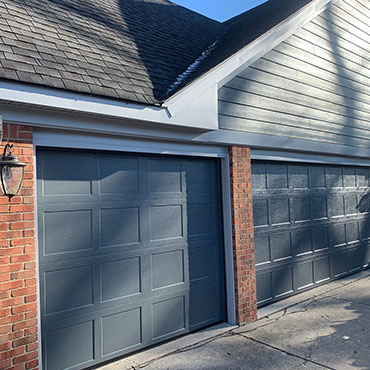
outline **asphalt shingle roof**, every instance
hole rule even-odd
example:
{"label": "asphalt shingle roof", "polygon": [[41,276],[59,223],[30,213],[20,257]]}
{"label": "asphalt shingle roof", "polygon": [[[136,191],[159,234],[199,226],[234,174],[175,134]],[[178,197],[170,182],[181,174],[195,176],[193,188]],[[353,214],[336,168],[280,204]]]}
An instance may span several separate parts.
{"label": "asphalt shingle roof", "polygon": [[[221,62],[312,0],[272,0],[225,23],[219,23],[187,9],[165,0],[0,0],[0,78],[40,85],[147,104],[159,104],[171,95]],[[173,89],[168,89],[185,70],[216,40],[217,45],[198,67]]]}
{"label": "asphalt shingle roof", "polygon": [[182,84],[178,85],[176,90],[171,91],[171,94],[183,88],[187,85],[224,61],[272,29],[310,3],[315,0],[270,0],[223,23],[224,28],[224,32],[217,40],[215,47],[210,52],[207,57],[199,66]]}

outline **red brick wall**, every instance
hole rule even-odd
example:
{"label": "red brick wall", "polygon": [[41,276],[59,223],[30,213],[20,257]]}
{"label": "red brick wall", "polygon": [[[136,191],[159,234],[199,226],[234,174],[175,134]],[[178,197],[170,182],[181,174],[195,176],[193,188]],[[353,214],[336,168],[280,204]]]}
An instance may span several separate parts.
{"label": "red brick wall", "polygon": [[35,240],[33,165],[32,127],[24,126],[3,124],[4,132],[1,153],[8,138],[14,145],[14,153],[24,162],[29,163],[25,168],[23,184],[19,194],[9,202],[7,197],[0,195],[0,369],[38,369],[37,316],[37,289],[36,285]]}
{"label": "red brick wall", "polygon": [[237,322],[240,324],[250,322],[257,319],[256,287],[256,277],[254,251],[253,209],[252,204],[251,159],[249,148],[233,146],[229,148],[231,187],[232,217],[233,233],[233,242],[234,272]]}

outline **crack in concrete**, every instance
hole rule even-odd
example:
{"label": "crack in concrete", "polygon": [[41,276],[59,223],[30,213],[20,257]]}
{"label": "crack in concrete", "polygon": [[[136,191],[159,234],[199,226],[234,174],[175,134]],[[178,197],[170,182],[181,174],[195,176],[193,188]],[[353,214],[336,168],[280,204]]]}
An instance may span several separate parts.
{"label": "crack in concrete", "polygon": [[311,363],[329,370],[336,370],[336,369],[320,363],[311,359],[306,358],[304,357],[280,348],[248,336],[241,334],[240,335],[254,342],[268,347],[272,349],[276,350],[285,354],[299,359],[304,361],[303,365],[304,364],[307,363]]}

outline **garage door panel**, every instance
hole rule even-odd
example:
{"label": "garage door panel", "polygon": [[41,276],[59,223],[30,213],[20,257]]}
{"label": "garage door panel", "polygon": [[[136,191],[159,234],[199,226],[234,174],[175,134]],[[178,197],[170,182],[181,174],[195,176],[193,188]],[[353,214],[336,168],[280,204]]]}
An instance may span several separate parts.
{"label": "garage door panel", "polygon": [[81,265],[83,266],[66,267],[66,268],[50,271],[46,271],[43,275],[43,283],[45,302],[45,315],[50,315],[63,313],[64,311],[80,309],[94,304],[93,291],[93,284],[94,280],[93,273],[93,269],[92,265]]}
{"label": "garage door panel", "polygon": [[308,189],[309,179],[308,173],[308,169],[306,166],[298,164],[293,164],[288,166],[288,182],[289,188],[300,189]]}
{"label": "garage door panel", "polygon": [[327,196],[325,195],[317,195],[319,196],[312,195],[311,198],[311,211],[312,219],[315,220],[323,220],[328,219],[328,213]]}
{"label": "garage door panel", "polygon": [[86,154],[87,155],[81,154],[77,157],[72,154],[68,153],[62,158],[56,154],[51,153],[50,156],[44,158],[38,167],[40,176],[38,177],[44,179],[43,183],[39,190],[40,190],[42,196],[60,196],[64,197],[75,196],[91,195],[93,187],[92,180],[95,176],[94,163],[96,162],[96,158],[92,155]]}
{"label": "garage door panel", "polygon": [[221,298],[218,297],[218,293],[219,287],[215,286],[213,287],[209,287],[206,289],[201,289],[190,294],[190,326],[191,330],[195,330],[205,326],[209,325],[217,319],[221,313],[219,304],[217,306],[217,300]]}
{"label": "garage door panel", "polygon": [[186,307],[185,296],[179,296],[163,299],[152,304],[152,316],[153,328],[152,339],[155,340],[162,339],[169,336],[183,332],[186,330]]}
{"label": "garage door panel", "polygon": [[286,232],[277,232],[272,235],[270,235],[270,247],[273,261],[278,261],[285,260],[291,258],[293,254],[292,249],[290,233],[289,231],[284,231]]}
{"label": "garage door panel", "polygon": [[213,238],[217,236],[218,226],[217,211],[215,203],[204,203],[196,204],[192,203],[187,206],[188,221],[187,224],[187,233],[189,239],[194,238]]}
{"label": "garage door panel", "polygon": [[364,266],[369,264],[370,262],[370,244],[366,243],[362,243],[364,250],[364,254],[363,258]]}
{"label": "garage door panel", "polygon": [[214,180],[217,176],[216,169],[214,166],[208,166],[204,160],[198,160],[196,159],[191,161],[189,160],[184,160],[182,163],[182,167],[185,174],[184,189],[189,197],[205,197],[216,196],[218,191],[217,186],[217,181]]}
{"label": "garage door panel", "polygon": [[314,261],[314,269],[315,283],[320,283],[329,279],[331,275],[330,270],[331,272],[330,265],[330,256],[326,256],[321,258],[316,258]]}
{"label": "garage door panel", "polygon": [[355,243],[359,242],[359,225],[357,221],[352,221],[354,222],[350,222],[346,223],[346,240],[348,244]]}
{"label": "garage door panel", "polygon": [[346,240],[345,223],[339,222],[340,223],[330,224],[329,230],[329,234],[330,244],[333,248],[336,248],[341,247],[346,245]]}
{"label": "garage door panel", "polygon": [[293,270],[293,266],[288,266],[283,268],[277,269],[272,272],[272,288],[273,296],[277,298],[281,297],[293,292],[294,287]]}
{"label": "garage door panel", "polygon": [[151,241],[156,241],[168,239],[182,239],[184,235],[184,230],[183,225],[184,221],[183,212],[183,208],[181,204],[173,204],[169,205],[162,205],[154,206],[150,207],[150,231]]}
{"label": "garage door panel", "polygon": [[357,187],[362,188],[366,188],[368,185],[369,187],[369,178],[370,178],[369,174],[369,170],[364,168],[359,168],[357,169],[356,170],[356,183]]}
{"label": "garage door panel", "polygon": [[189,249],[189,267],[190,265],[189,273],[191,282],[200,279],[204,279],[212,276],[217,275],[218,263],[218,259],[217,252],[218,248],[217,244],[211,244],[205,246]]}
{"label": "garage door panel", "polygon": [[121,156],[107,155],[101,155],[98,160],[98,175],[99,193],[100,195],[113,194],[130,194],[134,195],[139,193],[139,158],[131,157],[122,158]]}
{"label": "garage door panel", "polygon": [[364,220],[360,221],[359,228],[360,226],[360,236],[361,240],[370,240],[370,216],[368,213],[366,219],[367,220]]}
{"label": "garage door panel", "polygon": [[93,228],[92,223],[92,210],[88,209],[83,210],[58,211],[44,212],[43,215],[44,228],[45,232],[44,239],[44,253],[45,255],[83,251],[88,249],[92,249],[92,232]]}
{"label": "garage door panel", "polygon": [[278,162],[254,161],[252,165],[253,199],[253,206],[255,225],[255,240],[258,296],[259,306],[274,301],[283,296],[293,294],[300,290],[356,271],[367,264],[367,250],[360,245],[370,237],[370,225],[368,213],[359,212],[358,205],[364,194],[365,186],[369,186],[369,169],[363,167],[308,164],[297,164]]}
{"label": "garage door panel", "polygon": [[351,250],[348,251],[348,257],[347,255],[348,261],[348,268],[350,272],[354,272],[358,271],[362,269],[365,263],[365,249],[362,247],[359,248]]}
{"label": "garage door panel", "polygon": [[183,184],[181,162],[175,160],[171,161],[167,159],[154,159],[149,161],[148,165],[149,167],[149,193],[181,193],[183,190]]}
{"label": "garage door panel", "polygon": [[95,333],[93,320],[87,321],[52,330],[46,331],[44,337],[44,345],[46,368],[55,370],[83,368],[93,364],[96,355],[94,349],[94,339]]}
{"label": "garage door panel", "polygon": [[338,252],[332,256],[331,261],[331,268],[335,277],[337,278],[342,276],[347,273],[347,251],[341,251],[343,252]]}
{"label": "garage door panel", "polygon": [[254,224],[255,228],[269,225],[268,206],[268,200],[255,199],[253,203],[253,216]]}
{"label": "garage door panel", "polygon": [[356,208],[358,204],[358,195],[356,194],[348,194],[350,195],[345,195],[345,199],[344,197],[345,203],[345,213],[347,216],[356,215],[358,212],[357,208]]}
{"label": "garage door panel", "polygon": [[310,188],[313,189],[325,189],[326,187],[325,174],[325,170],[324,166],[309,166],[309,172]]}
{"label": "garage door panel", "polygon": [[329,230],[327,225],[322,225],[318,224],[320,225],[313,225],[312,228],[312,238],[313,250],[316,252],[325,251],[329,249]]}
{"label": "garage door panel", "polygon": [[295,248],[295,253],[298,257],[313,253],[313,251],[311,229],[297,229],[299,230],[294,230],[291,232],[292,244]]}
{"label": "garage door panel", "polygon": [[343,181],[344,187],[349,188],[355,188],[356,186],[356,169],[354,168],[348,167],[344,167],[343,170]]}
{"label": "garage door panel", "polygon": [[266,164],[264,163],[255,163],[252,167],[252,188],[255,189],[267,189],[267,181],[266,168]]}
{"label": "garage door panel", "polygon": [[112,261],[108,261],[100,264],[100,279],[101,298],[102,302],[114,299],[119,299],[126,298],[133,295],[139,294],[142,292],[141,269],[141,257],[131,257],[133,258],[115,259]]}
{"label": "garage door panel", "polygon": [[290,210],[289,210],[292,214],[292,221],[299,223],[306,222],[311,220],[311,214],[310,199],[309,195],[304,197],[299,197],[291,198],[290,203]]}
{"label": "garage door panel", "polygon": [[269,236],[256,236],[255,239],[255,260],[256,266],[267,263],[271,262],[271,256],[270,241]]}
{"label": "garage door panel", "polygon": [[344,196],[342,195],[330,195],[328,198],[328,214],[330,218],[336,218],[341,216],[342,218],[345,214],[344,207]]}
{"label": "garage door panel", "polygon": [[121,207],[119,208],[100,209],[100,216],[101,247],[124,246],[128,244],[136,243],[140,242],[140,207]]}
{"label": "garage door panel", "polygon": [[273,298],[272,285],[272,272],[268,271],[266,272],[257,272],[256,278],[257,296],[257,303],[260,305],[268,303],[270,300],[271,302]]}
{"label": "garage door panel", "polygon": [[152,277],[151,279],[152,283],[152,290],[167,288],[176,285],[185,284],[185,253],[183,249],[177,249],[179,250],[174,250],[157,253],[152,255],[152,267],[151,265]]}
{"label": "garage door panel", "polygon": [[306,288],[314,284],[314,262],[312,261],[306,261],[308,262],[299,263],[296,265],[296,269],[295,274],[297,281],[297,289],[299,290],[303,288]]}
{"label": "garage door panel", "polygon": [[343,187],[343,175],[342,168],[340,167],[327,166],[325,167],[326,181],[326,188],[339,188]]}
{"label": "garage door panel", "polygon": [[287,189],[288,187],[288,179],[287,166],[283,164],[275,163],[267,163],[267,188],[270,189]]}
{"label": "garage door panel", "polygon": [[272,226],[277,225],[282,225],[290,223],[290,217],[289,198],[270,198],[268,203],[269,213],[269,217],[270,223]]}
{"label": "garage door panel", "polygon": [[102,358],[113,355],[117,356],[133,350],[141,345],[143,340],[142,335],[142,308],[135,308],[133,309],[127,310],[108,315],[102,316],[101,325],[101,332],[102,354]]}
{"label": "garage door panel", "polygon": [[[218,166],[216,160],[158,156],[125,155],[102,152],[60,151],[43,149],[37,152],[38,189],[48,188],[48,196],[41,191],[38,201],[38,210],[40,262],[41,321],[45,369],[54,369],[60,356],[55,354],[57,343],[75,334],[76,348],[87,354],[82,363],[72,355],[71,360],[60,360],[62,368],[81,369],[100,362],[223,320],[225,311],[224,306],[222,254]],[[90,194],[73,193],[73,185],[67,185],[61,190],[52,190],[47,182],[76,181],[79,190],[89,182]],[[77,173],[68,174],[69,166],[57,167],[66,154],[72,163],[73,160],[86,170],[79,178]],[[69,351],[68,345],[61,353]],[[50,175],[44,171],[54,171]],[[92,331],[87,334],[87,327]]]}

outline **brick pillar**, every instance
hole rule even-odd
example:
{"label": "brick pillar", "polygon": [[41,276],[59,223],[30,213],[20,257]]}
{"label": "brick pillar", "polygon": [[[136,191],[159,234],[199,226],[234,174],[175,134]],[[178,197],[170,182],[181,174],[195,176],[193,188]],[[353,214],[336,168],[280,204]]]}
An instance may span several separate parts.
{"label": "brick pillar", "polygon": [[240,324],[257,320],[256,277],[254,247],[253,212],[252,201],[251,164],[250,148],[233,146],[229,150],[231,186],[232,219],[233,233],[234,283],[235,281],[236,312],[237,322]]}
{"label": "brick pillar", "polygon": [[26,126],[3,124],[4,131],[1,152],[9,137],[10,144],[14,144],[14,154],[18,156],[21,161],[28,163],[25,169],[23,184],[19,194],[9,202],[7,197],[0,195],[0,369],[16,370],[21,369],[38,369],[37,307],[36,267],[35,258],[36,254],[35,239],[33,162],[32,128]]}

